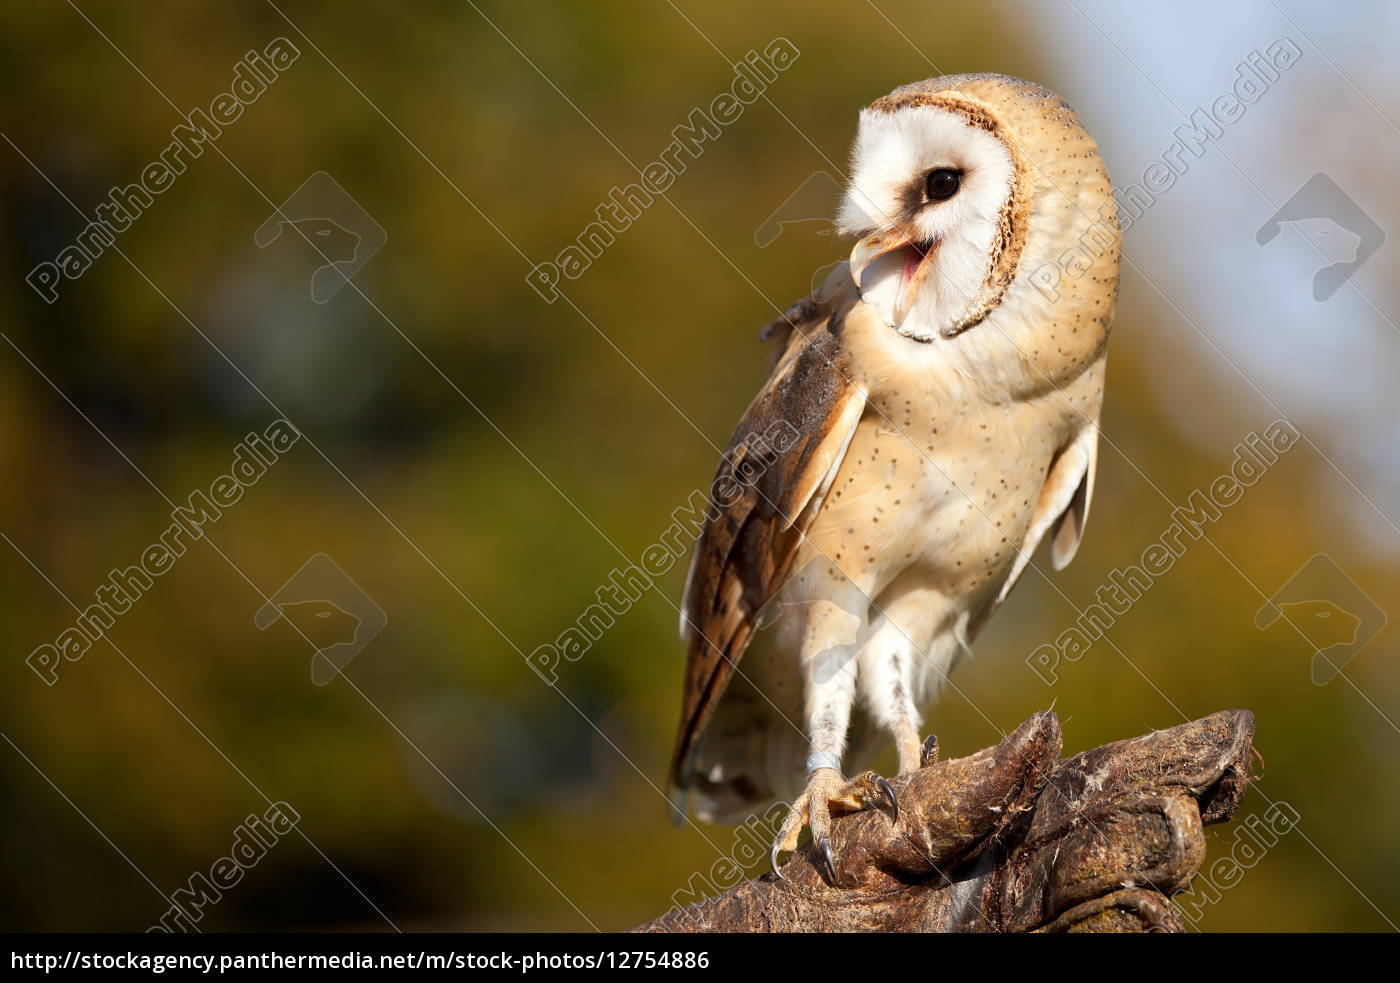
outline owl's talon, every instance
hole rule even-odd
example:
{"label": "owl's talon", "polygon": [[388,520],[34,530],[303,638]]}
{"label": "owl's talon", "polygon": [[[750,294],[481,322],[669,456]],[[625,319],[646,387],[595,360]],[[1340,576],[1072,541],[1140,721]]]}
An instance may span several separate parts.
{"label": "owl's talon", "polygon": [[873,771],[867,771],[847,782],[828,797],[828,802],[832,808],[840,812],[853,812],[872,808],[880,812],[894,823],[898,820],[898,803],[892,788],[884,777]]}
{"label": "owl's talon", "polygon": [[794,802],[770,848],[769,857],[771,869],[779,879],[786,879],[779,871],[778,858],[781,853],[796,849],[803,826],[811,826],[814,845],[825,868],[828,882],[834,885],[836,881],[836,865],[829,834],[832,811],[849,812],[875,808],[895,823],[898,819],[899,811],[897,798],[891,785],[885,778],[870,770],[846,783],[835,768],[822,768],[813,773],[807,789]]}
{"label": "owl's talon", "polygon": [[939,743],[937,735],[931,734],[923,741],[920,754],[921,767],[926,767],[938,761]]}
{"label": "owl's talon", "polygon": [[802,829],[809,824],[811,813],[809,806],[813,796],[814,783],[793,802],[771,846],[769,855],[771,870],[781,880],[787,880],[779,869],[778,858],[779,854],[796,850]]}
{"label": "owl's talon", "polygon": [[820,836],[817,841],[818,848],[825,862],[826,872],[828,883],[835,884],[836,880],[836,875],[835,862],[829,837],[825,836]]}
{"label": "owl's talon", "polygon": [[883,777],[879,777],[876,782],[880,790],[885,795],[890,807],[890,812],[889,816],[891,823],[897,825],[899,816],[899,811],[898,802],[894,792],[887,780]]}

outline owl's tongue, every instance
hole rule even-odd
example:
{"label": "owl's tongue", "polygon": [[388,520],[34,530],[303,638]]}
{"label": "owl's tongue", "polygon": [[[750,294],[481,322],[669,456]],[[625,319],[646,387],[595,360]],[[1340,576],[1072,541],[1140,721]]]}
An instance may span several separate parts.
{"label": "owl's tongue", "polygon": [[891,326],[899,326],[912,307],[922,285],[929,277],[932,266],[931,254],[939,244],[936,239],[924,245],[913,242],[896,228],[885,232],[873,234],[859,241],[851,251],[850,272],[865,297],[866,290],[875,288],[876,284],[894,281],[895,295],[892,308],[884,314]]}
{"label": "owl's tongue", "polygon": [[907,287],[924,256],[923,252],[916,247],[911,245],[906,251],[906,257],[902,272],[900,289],[902,293]]}
{"label": "owl's tongue", "polygon": [[921,267],[927,255],[927,250],[911,243],[905,247],[905,257],[896,298],[895,309],[900,320],[912,304],[918,283],[924,278],[918,276]]}

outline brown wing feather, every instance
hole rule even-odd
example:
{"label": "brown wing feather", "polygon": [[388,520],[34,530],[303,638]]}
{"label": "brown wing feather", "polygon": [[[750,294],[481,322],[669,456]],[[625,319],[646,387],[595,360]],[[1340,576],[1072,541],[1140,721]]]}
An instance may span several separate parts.
{"label": "brown wing feather", "polygon": [[752,637],[755,617],[782,584],[803,534],[816,511],[827,478],[837,467],[864,408],[864,394],[848,380],[839,343],[847,290],[827,302],[806,307],[769,379],[736,428],[711,487],[712,499],[692,562],[683,600],[683,632],[689,648],[681,720],[671,771],[672,782],[683,788],[687,784],[689,757]]}

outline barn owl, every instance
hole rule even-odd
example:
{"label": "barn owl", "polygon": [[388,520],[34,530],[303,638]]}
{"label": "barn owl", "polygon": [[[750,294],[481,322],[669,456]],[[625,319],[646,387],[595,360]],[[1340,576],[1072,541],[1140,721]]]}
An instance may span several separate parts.
{"label": "barn owl", "polygon": [[[713,496],[684,587],[681,624],[688,655],[681,721],[672,764],[673,803],[707,821],[738,821],[776,800],[792,803],[771,853],[792,850],[807,825],[834,872],[828,833],[832,811],[875,806],[896,817],[898,805],[887,781],[874,773],[843,778],[893,740],[902,774],[926,763],[921,713],[1048,537],[1053,568],[1069,563],[1081,539],[1094,481],[1107,340],[1117,291],[1120,237],[1110,184],[1096,146],[1068,104],[1039,85],[999,75],[957,75],[903,86],[862,110],[837,226],[855,241],[848,261],[769,329],[780,349],[769,379],[741,419],[719,468]],[[756,439],[780,420],[798,436],[779,445]]]}

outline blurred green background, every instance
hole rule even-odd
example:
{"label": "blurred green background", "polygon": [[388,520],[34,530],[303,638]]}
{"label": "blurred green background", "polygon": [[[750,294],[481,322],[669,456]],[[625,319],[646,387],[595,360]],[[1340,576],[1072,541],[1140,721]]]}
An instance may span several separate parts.
{"label": "blurred green background", "polygon": [[[1204,929],[1388,929],[1400,921],[1398,624],[1387,624],[1327,686],[1312,683],[1308,641],[1281,625],[1257,630],[1253,613],[1315,553],[1324,552],[1383,610],[1400,614],[1400,469],[1395,452],[1397,293],[1390,242],[1326,303],[1310,296],[1319,238],[1257,246],[1256,228],[1315,171],[1328,173],[1385,230],[1399,219],[1396,64],[1381,51],[1397,12],[1293,3],[1126,12],[1106,3],[439,3],[117,4],[7,4],[0,14],[0,215],[0,463],[0,569],[4,576],[5,928],[143,930],[167,909],[166,896],[227,853],[244,817],[285,799],[303,818],[200,922],[200,929],[623,929],[655,915],[737,843],[731,829],[670,826],[662,793],[684,662],[675,629],[679,566],[548,688],[521,657],[572,624],[613,569],[640,555],[711,472],[731,427],[766,373],[757,331],[846,250],[817,223],[790,226],[764,249],[753,232],[811,173],[843,167],[859,107],[902,82],[957,71],[998,71],[1042,81],[1077,106],[1119,184],[1137,181],[1191,110],[1230,90],[1241,58],[1286,35],[1303,56],[1128,232],[1093,517],[1075,564],[1050,583],[1029,574],[927,720],[950,756],[978,749],[1055,699],[1069,753],[1234,706],[1255,711],[1264,769],[1239,818],[1288,802],[1301,822],[1204,915]],[[1111,569],[1137,560],[1189,494],[1229,468],[1237,441],[1286,414],[1308,437],[1238,503],[1052,688],[1028,669],[1024,657],[1069,626]],[[113,567],[129,565],[170,523],[170,507],[229,470],[236,442],[280,413],[306,435],[87,655],[47,687],[24,658],[71,624]],[[782,35],[802,52],[789,70],[552,306],[524,284],[530,265],[559,253],[690,115],[732,84],[730,62]],[[228,90],[237,60],[283,35],[303,54],[216,143],[116,243],[49,305],[24,280],[74,238],[110,187],[132,183],[169,143],[179,116]],[[312,685],[308,643],[284,621],[260,632],[252,616],[310,555],[325,552],[387,613],[388,623],[329,686]],[[312,249],[288,235],[260,250],[252,234],[312,172],[324,170],[389,233],[383,249],[327,304],[311,301]],[[1216,855],[1233,841],[1228,826],[1209,833]]]}

